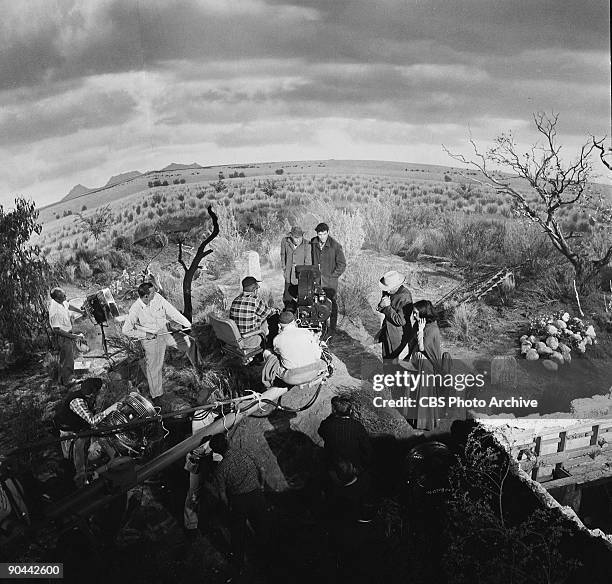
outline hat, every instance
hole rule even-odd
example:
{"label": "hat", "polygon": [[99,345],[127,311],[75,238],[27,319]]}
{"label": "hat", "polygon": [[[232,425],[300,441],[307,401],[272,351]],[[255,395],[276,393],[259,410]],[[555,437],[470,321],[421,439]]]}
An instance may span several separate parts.
{"label": "hat", "polygon": [[247,276],[241,282],[243,290],[254,290],[258,288],[258,284],[259,280],[252,276]]}
{"label": "hat", "polygon": [[81,391],[86,394],[90,394],[100,390],[103,384],[103,379],[98,377],[85,378],[81,383]]}
{"label": "hat", "polygon": [[291,229],[290,233],[292,236],[299,237],[303,236],[304,232],[299,226],[295,226]]}
{"label": "hat", "polygon": [[279,324],[282,325],[286,325],[291,323],[295,321],[295,318],[293,313],[289,311],[285,311],[280,314],[279,319]]}
{"label": "hat", "polygon": [[388,291],[397,288],[402,285],[405,281],[405,276],[394,270],[392,270],[385,273],[379,281],[379,287],[384,291]]}
{"label": "hat", "polygon": [[319,223],[315,228],[315,232],[319,233],[320,232],[327,232],[329,231],[329,227],[328,224],[324,223]]}

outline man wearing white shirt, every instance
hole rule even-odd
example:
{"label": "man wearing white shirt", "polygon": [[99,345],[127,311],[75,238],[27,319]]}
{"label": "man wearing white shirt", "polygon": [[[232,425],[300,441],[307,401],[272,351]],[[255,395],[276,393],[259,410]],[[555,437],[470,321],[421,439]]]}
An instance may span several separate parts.
{"label": "man wearing white shirt", "polygon": [[318,337],[310,330],[298,327],[293,313],[286,311],[279,316],[279,334],[274,338],[273,345],[274,352],[264,351],[265,360],[262,375],[262,382],[267,387],[271,387],[276,378],[284,379],[286,377],[298,375],[307,378],[314,378],[326,364],[321,360],[322,352]]}
{"label": "man wearing white shirt", "polygon": [[74,367],[74,340],[83,336],[82,334],[76,334],[72,332],[72,318],[70,311],[77,312],[83,316],[84,312],[70,305],[66,300],[66,294],[62,288],[56,287],[49,293],[52,299],[49,305],[49,324],[55,334],[59,350],[60,371],[59,372],[59,383],[66,386],[71,385],[73,381]]}
{"label": "man wearing white shirt", "polygon": [[141,340],[145,352],[147,381],[149,386],[149,391],[153,399],[160,397],[163,393],[162,380],[162,370],[165,356],[166,346],[176,346],[176,342],[168,330],[168,323],[185,328],[190,328],[192,323],[156,291],[151,283],[142,283],[138,289],[139,299],[134,302],[123,325],[122,332],[129,337]]}

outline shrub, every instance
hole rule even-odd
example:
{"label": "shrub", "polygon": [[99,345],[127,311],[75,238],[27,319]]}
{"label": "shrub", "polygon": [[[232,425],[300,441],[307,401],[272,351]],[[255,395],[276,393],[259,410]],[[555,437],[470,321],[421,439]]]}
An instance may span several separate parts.
{"label": "shrub", "polygon": [[397,233],[392,233],[387,242],[386,246],[388,253],[392,254],[396,254],[400,252],[405,246],[405,239],[401,235]]}
{"label": "shrub", "polygon": [[308,210],[319,220],[327,222],[330,226],[330,235],[342,245],[348,262],[351,262],[361,249],[365,240],[365,236],[364,217],[359,209],[350,211],[338,209],[335,205],[321,197],[312,199]]}
{"label": "shrub", "polygon": [[93,272],[88,263],[82,257],[79,261],[77,270],[79,278],[84,279],[88,279],[93,276]]}
{"label": "shrub", "polygon": [[112,245],[115,250],[123,250],[128,252],[132,250],[133,246],[133,238],[128,235],[118,235],[113,241]]}
{"label": "shrub", "polygon": [[97,259],[92,263],[91,268],[94,276],[101,274],[108,274],[111,272],[112,268],[111,262],[106,257],[102,257]]}
{"label": "shrub", "polygon": [[76,266],[74,265],[65,265],[64,270],[64,276],[66,281],[71,283],[75,281]]}
{"label": "shrub", "polygon": [[279,247],[275,245],[271,245],[268,249],[266,254],[266,258],[270,267],[274,270],[279,270],[281,267],[281,262],[280,251]]}
{"label": "shrub", "polygon": [[73,253],[73,261],[78,264],[82,260],[88,264],[91,264],[96,258],[96,252],[93,250],[86,247],[80,247]]}
{"label": "shrub", "polygon": [[111,249],[106,254],[109,262],[111,263],[112,268],[118,269],[122,270],[128,268],[131,264],[132,259],[129,253],[125,251],[121,250],[115,250]]}
{"label": "shrub", "polygon": [[417,256],[421,253],[432,255],[442,255],[446,250],[445,243],[446,239],[444,234],[437,228],[412,229],[413,240],[408,247],[408,253],[412,256]]}
{"label": "shrub", "polygon": [[581,563],[563,550],[571,535],[570,524],[557,509],[525,507],[517,514],[512,505],[512,486],[517,484],[508,455],[478,428],[469,435],[463,455],[451,469],[445,517],[444,534],[448,547],[441,560],[449,584],[465,584],[477,581],[486,584],[505,582],[525,583],[530,582],[564,582],[576,580],[576,569]]}
{"label": "shrub", "polygon": [[182,307],[184,303],[182,288],[182,279],[165,270],[155,270],[156,277],[162,289],[164,297],[177,308]]}
{"label": "shrub", "polygon": [[340,314],[348,318],[351,322],[355,322],[360,316],[360,313],[364,310],[371,310],[368,298],[375,288],[375,281],[372,277],[371,267],[364,261],[360,261],[359,255],[349,266],[339,281],[337,296],[338,310]]}
{"label": "shrub", "polygon": [[235,262],[238,256],[236,254],[236,248],[231,241],[224,237],[217,237],[211,244],[211,248],[215,250],[209,257],[210,259],[207,265],[208,272],[214,279],[218,279],[224,273],[232,272],[235,268]]}
{"label": "shrub", "polygon": [[388,242],[391,236],[395,233],[393,221],[396,206],[390,195],[386,194],[382,194],[368,205],[367,211],[364,215],[365,239],[370,247],[378,251],[388,251]]}
{"label": "shrub", "polygon": [[469,343],[473,341],[472,333],[475,328],[478,315],[478,308],[476,304],[466,303],[458,306],[453,310],[448,321],[450,326],[449,335],[457,341]]}
{"label": "shrub", "polygon": [[[34,442],[41,438],[42,422],[45,410],[37,395],[37,391],[27,387],[27,391],[19,391],[19,397],[14,396],[11,392],[6,393],[0,408],[0,422],[3,428],[3,435],[7,437],[13,445],[20,446]],[[41,461],[43,454],[40,449],[31,449],[19,454],[20,460],[29,468]],[[52,364],[53,359],[51,356],[48,360],[50,364],[48,371],[56,376],[59,371],[59,360],[56,358],[56,365]]]}

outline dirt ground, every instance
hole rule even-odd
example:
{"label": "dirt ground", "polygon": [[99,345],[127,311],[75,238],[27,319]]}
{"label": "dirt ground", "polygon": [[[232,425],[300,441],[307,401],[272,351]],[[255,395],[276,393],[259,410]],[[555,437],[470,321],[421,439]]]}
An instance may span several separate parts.
{"label": "dirt ground", "polygon": [[[267,475],[275,477],[269,484],[279,530],[289,534],[283,549],[288,576],[295,577],[290,570],[292,560],[304,562],[299,549],[318,550],[311,558],[301,580],[321,581],[326,571],[332,570],[334,559],[319,543],[327,536],[320,529],[310,497],[307,475],[297,467],[304,464],[316,465],[321,447],[316,441],[316,426],[329,412],[329,398],[340,390],[360,395],[364,422],[374,435],[380,428],[403,440],[411,440],[412,429],[395,409],[374,409],[370,404],[373,395],[369,379],[380,367],[380,346],[373,341],[382,320],[374,308],[380,297],[375,281],[386,271],[394,268],[405,274],[414,298],[436,301],[462,281],[459,273],[424,262],[408,262],[397,256],[389,257],[365,250],[361,259],[371,266],[373,285],[369,299],[372,309],[357,316],[340,318],[338,334],[328,342],[335,358],[336,372],[310,415],[295,419],[253,420],[241,427],[236,439],[256,452],[271,449],[280,468],[266,468]],[[140,486],[129,493],[140,509],[126,523],[112,549],[112,561],[99,572],[113,581],[148,582],[173,582],[179,572],[183,582],[226,582],[228,576],[226,519],[219,515],[214,504],[203,504],[204,527],[195,541],[186,541],[181,527],[182,509],[186,485],[182,462],[168,469],[160,482]],[[610,373],[610,339],[603,335],[600,344],[591,356],[573,361],[571,365],[555,373],[539,368],[527,368],[525,360],[518,359],[519,389],[493,387],[489,384],[480,390],[478,396],[520,395],[541,399],[540,413],[568,411],[571,399],[606,392],[612,381]],[[529,316],[525,307],[490,309],[491,322],[477,323],[482,342],[463,344],[452,340],[448,329],[442,328],[442,349],[453,355],[455,372],[490,372],[491,357],[501,355],[517,355],[517,339]],[[61,398],[61,391],[49,384],[40,365],[33,364],[28,370],[6,376],[0,383],[0,398],[21,393],[36,392],[46,403],[48,417],[51,413],[50,405]],[[58,554],[67,566],[80,566],[79,545],[69,538],[53,551],[32,549],[30,557],[50,558],[49,553]],[[264,294],[269,290],[278,307],[281,303],[283,280],[280,272],[264,265],[262,269]],[[240,280],[245,274],[232,273],[216,281],[229,303],[240,290]],[[75,327],[85,333],[93,354],[101,351],[100,329],[82,319]],[[68,299],[83,299],[98,288],[65,285]],[[292,440],[283,442],[282,448],[270,438],[270,432],[284,429],[290,433]],[[180,398],[181,389],[175,383],[168,386],[168,399]],[[106,364],[104,359],[90,359],[92,371],[102,371]],[[163,267],[172,264],[174,252],[170,251],[158,261]],[[108,335],[119,334],[119,327],[112,322],[107,331]],[[526,415],[534,412],[516,410],[507,413]],[[128,310],[131,300],[121,304],[122,311]]]}

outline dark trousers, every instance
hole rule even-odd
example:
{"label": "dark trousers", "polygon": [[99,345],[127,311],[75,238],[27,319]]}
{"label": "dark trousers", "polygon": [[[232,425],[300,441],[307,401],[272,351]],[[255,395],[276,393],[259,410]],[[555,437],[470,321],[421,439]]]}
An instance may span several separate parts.
{"label": "dark trousers", "polygon": [[245,557],[246,540],[248,531],[247,520],[255,532],[258,547],[262,550],[265,550],[270,535],[269,522],[267,515],[267,505],[262,491],[257,490],[246,494],[236,495],[232,496],[230,500],[230,529],[231,533],[232,549],[238,564],[243,564]]}
{"label": "dark trousers", "polygon": [[298,289],[298,285],[285,281],[285,286],[284,290],[283,299],[284,305],[286,309],[291,309],[295,310],[297,303]]}
{"label": "dark trousers", "polygon": [[73,339],[58,335],[56,337],[59,350],[59,384],[66,385],[74,375],[74,352],[75,348]]}
{"label": "dark trousers", "polygon": [[337,290],[333,288],[324,287],[324,290],[327,296],[331,301],[332,305],[330,318],[329,321],[330,328],[333,332],[336,329],[338,317],[338,308],[336,294],[337,296]]}

